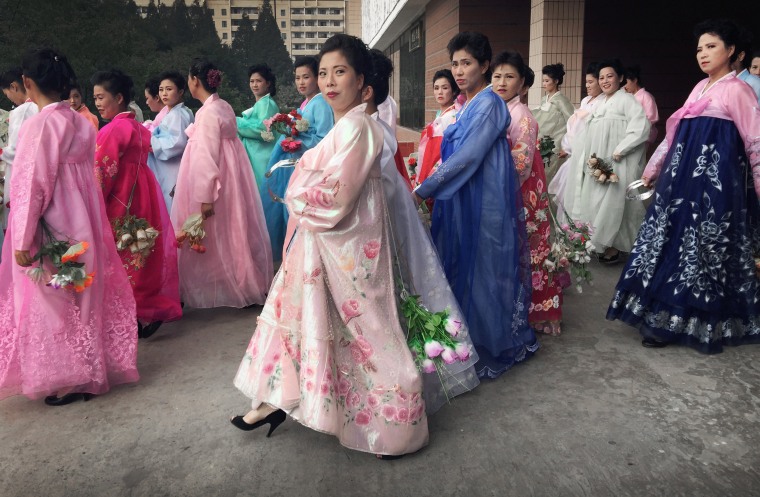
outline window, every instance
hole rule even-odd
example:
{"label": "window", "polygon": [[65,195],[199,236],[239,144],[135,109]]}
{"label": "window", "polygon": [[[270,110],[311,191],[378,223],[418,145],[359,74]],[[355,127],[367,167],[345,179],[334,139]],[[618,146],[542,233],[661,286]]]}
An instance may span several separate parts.
{"label": "window", "polygon": [[286,21],[281,21],[281,28],[286,28]]}
{"label": "window", "polygon": [[308,44],[306,45],[308,50],[318,50],[318,48],[319,44]]}
{"label": "window", "polygon": [[[222,23],[221,22],[223,28],[226,28],[227,26],[227,21],[223,20]],[[233,19],[233,25],[235,25],[235,21]]]}
{"label": "window", "polygon": [[315,33],[311,32],[307,32],[306,34],[306,38],[315,38]]}
{"label": "window", "polygon": [[319,8],[318,10],[318,14],[321,15],[327,15],[328,11],[328,9],[324,8]]}
{"label": "window", "polygon": [[227,16],[227,9],[221,9],[221,15],[223,16]]}
{"label": "window", "polygon": [[282,17],[286,16],[286,11],[285,9],[281,9],[280,12],[280,16]]}
{"label": "window", "polygon": [[233,15],[236,14],[241,14],[242,10],[242,8],[238,7],[233,7],[232,9],[231,7],[231,12]]}
{"label": "window", "polygon": [[331,9],[330,10],[330,14],[333,15],[339,15],[342,13],[341,10],[342,9],[333,8]]}
{"label": "window", "polygon": [[228,39],[228,35],[226,32],[222,34],[222,38],[223,40],[227,40]]}
{"label": "window", "polygon": [[291,25],[297,27],[304,26],[304,21],[300,20],[293,20],[292,22],[291,20]]}
{"label": "window", "polygon": [[306,14],[309,15],[314,15],[316,9],[312,8],[306,8],[305,11]]}
{"label": "window", "polygon": [[303,38],[303,33],[301,32],[292,32],[291,34],[292,38],[294,38],[298,39]]}
{"label": "window", "polygon": [[328,21],[324,20],[319,20],[318,22],[318,26],[328,26]]}
{"label": "window", "polygon": [[294,50],[303,50],[305,49],[305,45],[303,44],[295,44],[294,46]]}
{"label": "window", "polygon": [[291,10],[291,14],[294,15],[300,15],[304,14],[304,9],[302,8],[292,8]]}
{"label": "window", "polygon": [[328,38],[329,36],[330,35],[326,32],[318,32],[317,38]]}
{"label": "window", "polygon": [[308,26],[315,26],[316,24],[317,23],[313,20],[307,20],[306,22],[305,20],[305,25]]}
{"label": "window", "polygon": [[[241,22],[241,20],[239,19],[232,19],[232,26],[236,26],[234,27],[240,26]],[[223,26],[226,26],[226,21],[223,21]]]}
{"label": "window", "polygon": [[286,33],[281,33],[282,39],[285,40],[287,39],[287,37]]}
{"label": "window", "polygon": [[341,21],[333,20],[334,21],[330,21],[330,22],[332,26],[336,26],[340,27],[342,24],[342,22]]}

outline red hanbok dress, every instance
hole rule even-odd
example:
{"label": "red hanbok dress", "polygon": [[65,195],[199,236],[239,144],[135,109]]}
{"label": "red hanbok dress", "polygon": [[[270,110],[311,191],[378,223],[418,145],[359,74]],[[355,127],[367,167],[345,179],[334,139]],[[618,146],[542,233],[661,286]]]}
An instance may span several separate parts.
{"label": "red hanbok dress", "polygon": [[553,335],[559,335],[562,315],[562,289],[557,275],[550,276],[544,264],[550,250],[550,228],[545,167],[541,157],[537,150],[538,124],[528,107],[519,100],[519,95],[507,103],[512,120],[507,131],[510,148],[520,181],[526,217],[526,227],[528,235],[532,273],[532,295],[528,321],[535,330]]}
{"label": "red hanbok dress", "polygon": [[151,133],[135,119],[131,112],[125,112],[118,115],[97,133],[95,160],[95,175],[102,188],[108,218],[112,225],[119,218],[125,215],[133,187],[134,191],[129,213],[139,218],[145,218],[151,226],[160,232],[152,252],[145,260],[143,267],[138,267],[129,248],[120,251],[119,255],[131,282],[137,307],[137,318],[143,323],[178,320],[182,314],[180,303],[177,255],[173,228],[158,182],[146,163],[150,147]]}

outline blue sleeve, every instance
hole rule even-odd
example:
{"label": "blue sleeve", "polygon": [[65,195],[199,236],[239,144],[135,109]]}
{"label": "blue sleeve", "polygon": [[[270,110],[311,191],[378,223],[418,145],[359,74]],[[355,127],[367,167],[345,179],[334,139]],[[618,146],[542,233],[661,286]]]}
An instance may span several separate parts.
{"label": "blue sleeve", "polygon": [[304,111],[303,117],[309,121],[309,128],[305,131],[299,134],[298,139],[301,139],[304,149],[310,149],[316,146],[327,134],[332,128],[334,124],[334,118],[332,109],[327,103],[321,95],[317,95],[306,107]]}
{"label": "blue sleeve", "polygon": [[191,113],[181,108],[174,112],[169,112],[162,121],[159,127],[154,129],[151,139],[151,144],[155,158],[164,161],[182,155],[187,144],[188,140],[185,130],[193,121],[193,117]]}
{"label": "blue sleeve", "polygon": [[460,128],[456,149],[415,191],[421,198],[449,199],[472,177],[483,164],[486,157],[493,147],[497,139],[501,137],[506,137],[506,129],[510,121],[509,114],[505,104],[500,100],[496,102],[483,97],[480,102],[472,102],[478,107],[470,109],[457,124]]}

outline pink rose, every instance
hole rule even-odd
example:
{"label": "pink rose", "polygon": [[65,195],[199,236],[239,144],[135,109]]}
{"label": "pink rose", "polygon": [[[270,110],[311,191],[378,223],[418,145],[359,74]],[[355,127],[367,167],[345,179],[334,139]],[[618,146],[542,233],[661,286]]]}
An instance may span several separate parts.
{"label": "pink rose", "polygon": [[432,359],[440,355],[444,350],[442,344],[435,340],[431,340],[426,342],[424,346],[425,352],[428,357]]}
{"label": "pink rose", "polygon": [[282,308],[282,301],[280,296],[278,296],[275,300],[275,314],[276,318],[280,319],[281,318]]}
{"label": "pink rose", "polygon": [[323,208],[329,208],[333,206],[334,197],[331,193],[323,191],[322,189],[315,187],[308,189],[305,193],[305,197],[307,204]]}
{"label": "pink rose", "polygon": [[422,368],[425,373],[433,373],[436,371],[436,367],[434,362],[430,359],[425,359],[422,364]]}
{"label": "pink rose", "polygon": [[279,353],[275,353],[272,357],[273,361],[276,362],[281,358],[281,354]]}
{"label": "pink rose", "polygon": [[364,352],[358,344],[354,341],[349,345],[349,349],[352,357],[352,359],[355,363],[360,365],[366,363],[368,359],[368,355]]}
{"label": "pink rose", "polygon": [[346,407],[350,409],[358,406],[360,402],[361,398],[359,394],[354,391],[350,391],[346,396],[346,402],[345,400]]}
{"label": "pink rose", "polygon": [[305,389],[309,392],[313,391],[314,387],[314,382],[310,380],[307,380],[305,383]]}
{"label": "pink rose", "polygon": [[365,256],[370,259],[373,259],[377,257],[379,253],[381,245],[378,240],[371,240],[364,244],[363,249]]}
{"label": "pink rose", "polygon": [[455,351],[461,361],[465,361],[469,359],[470,355],[470,351],[468,345],[464,343],[458,343],[455,349]]}
{"label": "pink rose", "polygon": [[373,352],[373,349],[370,343],[366,339],[363,335],[356,335],[355,342],[360,349],[368,356],[371,356]]}
{"label": "pink rose", "polygon": [[332,372],[329,369],[327,372],[326,370],[324,377],[326,381],[331,382],[332,382],[333,378]]}
{"label": "pink rose", "polygon": [[328,395],[329,391],[330,391],[330,387],[329,383],[325,382],[323,382],[320,387],[320,393],[324,396]]}
{"label": "pink rose", "polygon": [[462,325],[461,321],[453,319],[449,317],[446,322],[445,330],[453,337],[457,337],[461,329]]}
{"label": "pink rose", "polygon": [[349,391],[350,387],[350,383],[347,379],[343,378],[341,378],[338,383],[338,389],[339,393],[341,396],[345,396]]}
{"label": "pink rose", "polygon": [[380,404],[380,397],[374,394],[369,394],[367,398],[367,405],[373,409],[377,408]]}
{"label": "pink rose", "polygon": [[355,419],[356,424],[360,426],[365,426],[369,424],[372,418],[372,413],[366,409],[361,411],[356,414]]}
{"label": "pink rose", "polygon": [[311,366],[307,366],[305,369],[305,374],[310,377],[314,375],[315,371],[314,370]]}
{"label": "pink rose", "polygon": [[442,360],[447,364],[451,364],[460,359],[453,348],[446,346],[441,354]]}
{"label": "pink rose", "polygon": [[396,420],[401,423],[405,423],[409,422],[410,418],[410,412],[408,408],[403,407],[399,407],[396,414]]}
{"label": "pink rose", "polygon": [[350,319],[361,315],[360,306],[359,302],[355,299],[351,299],[344,302],[341,307],[345,317],[343,321],[347,323]]}
{"label": "pink rose", "polygon": [[273,373],[274,369],[274,364],[272,363],[266,363],[262,371],[266,375],[270,375]]}
{"label": "pink rose", "polygon": [[394,419],[397,413],[397,411],[395,407],[391,405],[384,405],[381,410],[381,414],[385,417],[386,420],[390,421]]}
{"label": "pink rose", "polygon": [[410,421],[415,421],[419,420],[424,412],[424,405],[417,405],[417,406],[413,408],[410,412]]}

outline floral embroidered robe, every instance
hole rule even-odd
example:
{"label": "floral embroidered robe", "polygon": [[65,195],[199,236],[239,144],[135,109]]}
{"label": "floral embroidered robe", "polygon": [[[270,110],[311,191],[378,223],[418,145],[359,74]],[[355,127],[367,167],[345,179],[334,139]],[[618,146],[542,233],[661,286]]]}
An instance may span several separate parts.
{"label": "floral embroidered robe", "polygon": [[318,145],[304,154],[290,181],[286,197],[291,221],[298,226],[235,378],[235,386],[252,399],[254,408],[263,402],[282,409],[307,427],[337,436],[344,446],[366,452],[395,455],[413,452],[427,444],[428,435],[421,376],[415,366],[399,322],[394,289],[387,218],[380,166],[384,130],[365,113],[365,105],[359,105],[347,113]]}

